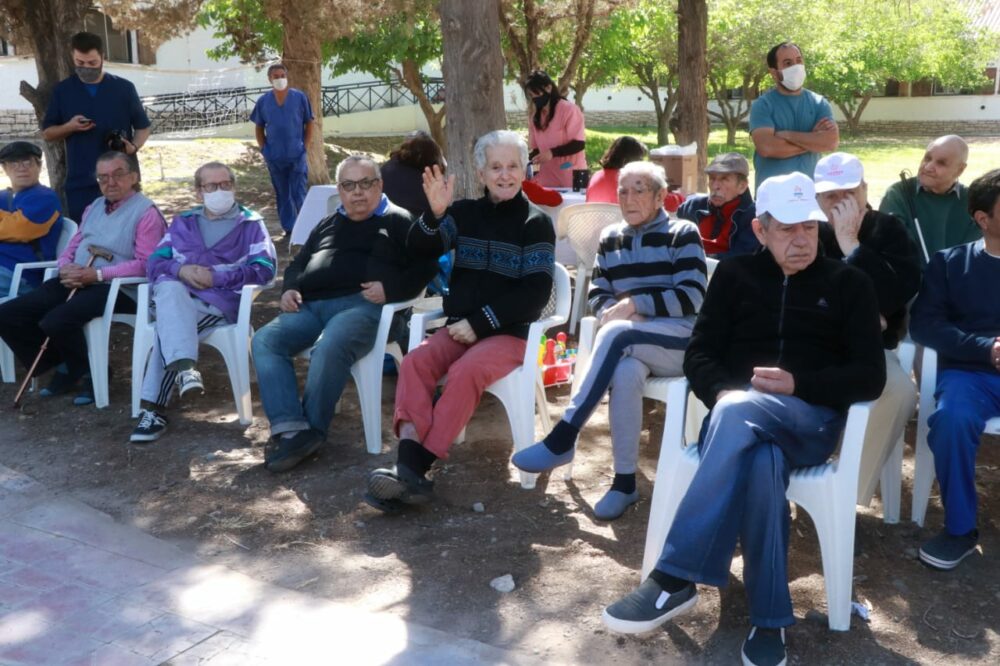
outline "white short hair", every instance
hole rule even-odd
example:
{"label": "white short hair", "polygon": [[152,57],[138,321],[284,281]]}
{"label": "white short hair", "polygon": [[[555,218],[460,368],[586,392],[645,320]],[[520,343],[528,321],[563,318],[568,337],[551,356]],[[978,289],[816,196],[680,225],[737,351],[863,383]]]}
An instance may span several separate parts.
{"label": "white short hair", "polygon": [[343,169],[352,164],[362,163],[367,164],[373,169],[375,178],[381,179],[380,169],[378,163],[368,157],[361,155],[350,155],[337,164],[335,171],[335,182],[339,184],[341,174]]}
{"label": "white short hair", "polygon": [[640,176],[646,178],[658,190],[662,190],[668,186],[664,168],[660,165],[652,162],[644,161],[636,161],[625,164],[620,170],[618,176],[618,182],[621,183],[623,179],[629,176]]}
{"label": "white short hair", "polygon": [[512,146],[518,148],[521,168],[526,168],[528,161],[528,148],[526,142],[518,133],[508,130],[495,130],[480,137],[475,144],[473,155],[476,170],[483,170],[487,165],[487,149],[499,146]]}

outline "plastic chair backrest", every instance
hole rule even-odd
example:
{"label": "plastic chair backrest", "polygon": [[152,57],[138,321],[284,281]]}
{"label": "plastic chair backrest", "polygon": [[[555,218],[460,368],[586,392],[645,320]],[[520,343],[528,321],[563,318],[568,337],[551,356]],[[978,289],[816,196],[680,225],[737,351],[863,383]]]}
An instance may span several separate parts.
{"label": "plastic chair backrest", "polygon": [[604,228],[622,221],[621,209],[617,204],[599,203],[585,203],[568,206],[560,212],[560,217],[565,216],[567,239],[577,257],[580,264],[590,267],[593,263],[599,248],[599,239]]}
{"label": "plastic chair backrest", "polygon": [[77,223],[68,217],[63,217],[62,220],[60,234],[57,241],[56,252],[56,259],[65,250],[72,238],[76,233],[78,229]]}

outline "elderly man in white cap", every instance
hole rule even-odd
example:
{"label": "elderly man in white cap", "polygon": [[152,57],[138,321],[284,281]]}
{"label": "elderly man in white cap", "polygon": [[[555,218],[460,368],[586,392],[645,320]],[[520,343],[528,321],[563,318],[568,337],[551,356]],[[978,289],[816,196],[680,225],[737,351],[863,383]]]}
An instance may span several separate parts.
{"label": "elderly man in white cap", "polygon": [[[880,469],[893,445],[898,441],[916,405],[916,387],[909,374],[904,372],[893,350],[905,334],[907,304],[916,296],[921,280],[921,260],[918,249],[901,220],[892,215],[873,210],[867,202],[867,185],[862,164],[856,156],[841,151],[822,158],[813,173],[818,203],[830,222],[820,226],[820,243],[827,256],[859,268],[872,279],[877,296],[886,360],[887,379],[882,398],[875,404],[871,419],[881,423],[891,423],[892,427],[880,432],[868,431],[864,445],[862,469]],[[873,475],[862,489],[862,497],[871,497],[878,479]],[[881,413],[894,415],[889,419],[882,417]]]}
{"label": "elderly man in white cap", "polygon": [[699,448],[701,462],[675,517],[656,567],[639,587],[604,610],[603,620],[610,629],[625,633],[647,632],[694,606],[697,600],[697,583],[722,587],[728,583],[731,561],[738,541],[742,549],[751,628],[742,648],[742,663],[775,666],[786,662],[784,628],[794,623],[787,571],[789,512],[785,494],[791,469],[824,463],[837,445],[850,403],[875,399],[883,389],[885,374],[876,295],[868,277],[846,263],[819,256],[819,223],[827,219],[818,205],[810,177],[797,172],[767,179],[759,188],[753,230],[766,251],[727,259],[716,268],[685,355],[684,371],[696,396],[712,409],[702,427]]}

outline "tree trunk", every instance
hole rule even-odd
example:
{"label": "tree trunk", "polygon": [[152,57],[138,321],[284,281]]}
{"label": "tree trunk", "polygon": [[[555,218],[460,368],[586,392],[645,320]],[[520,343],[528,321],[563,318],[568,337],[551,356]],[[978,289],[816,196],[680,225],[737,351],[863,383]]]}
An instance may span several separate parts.
{"label": "tree trunk", "polygon": [[323,110],[321,84],[322,43],[323,39],[322,24],[316,12],[315,5],[285,2],[281,6],[281,15],[283,27],[282,62],[287,67],[290,84],[304,92],[308,97],[313,109],[315,117],[311,138],[307,146],[308,180],[309,185],[330,183],[330,177],[323,143]]}
{"label": "tree trunk", "polygon": [[502,84],[503,78],[503,62],[500,39],[498,0],[441,0],[439,7],[441,21],[443,48],[442,68],[445,81],[445,104],[447,108],[462,109],[462,113],[452,114],[446,125],[449,172],[456,176],[455,198],[478,197],[480,188],[471,153],[477,138],[488,132],[506,127]]}
{"label": "tree trunk", "polygon": [[415,96],[428,124],[432,138],[441,148],[443,153],[447,154],[447,140],[444,128],[445,113],[446,105],[442,104],[436,111],[432,102],[427,96],[426,91],[419,67],[414,60],[404,60],[401,64],[402,70],[396,69],[396,73],[403,85]]}
{"label": "tree trunk", "polygon": [[704,169],[707,163],[707,147],[709,130],[706,87],[707,69],[707,0],[678,0],[678,61],[681,65],[678,90],[680,122],[676,138],[678,143],[685,144],[696,141],[698,145],[698,190],[703,191],[707,184]]}
{"label": "tree trunk", "polygon": [[837,102],[837,105],[845,116],[851,136],[857,136],[860,126],[860,119],[863,113],[871,99],[871,95],[866,95],[861,98],[860,104],[855,100],[856,106],[850,103],[845,103]]}
{"label": "tree trunk", "polygon": [[[19,91],[22,97],[31,103],[40,127],[54,87],[59,81],[73,74],[70,37],[82,27],[84,13],[89,4],[78,0],[24,0],[20,2],[5,3],[11,14],[12,22],[23,27],[18,36],[30,41],[30,47],[33,52],[38,78],[38,85],[34,87],[24,81],[20,82]],[[66,157],[65,142],[61,140],[56,142],[45,142],[44,147],[50,186],[63,197],[66,172]]]}

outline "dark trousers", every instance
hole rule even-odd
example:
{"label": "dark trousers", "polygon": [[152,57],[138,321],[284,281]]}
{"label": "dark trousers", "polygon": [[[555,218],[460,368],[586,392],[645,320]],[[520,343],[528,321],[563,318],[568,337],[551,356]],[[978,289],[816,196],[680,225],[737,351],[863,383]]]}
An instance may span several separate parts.
{"label": "dark trousers", "polygon": [[[75,379],[82,377],[89,371],[88,357],[83,327],[90,320],[103,314],[110,287],[106,284],[95,284],[78,290],[71,300],[66,301],[70,290],[60,284],[58,277],[44,282],[36,289],[0,306],[0,335],[25,367],[29,369],[45,337],[50,337],[49,345],[36,370],[36,376],[61,363],[65,364],[71,377]],[[119,298],[118,305],[135,307],[130,298]]]}
{"label": "dark trousers", "polygon": [[86,207],[92,203],[98,197],[102,195],[99,187],[95,181],[91,186],[73,189],[67,189],[65,192],[67,203],[67,208],[66,215],[79,225],[82,219],[83,213]]}

